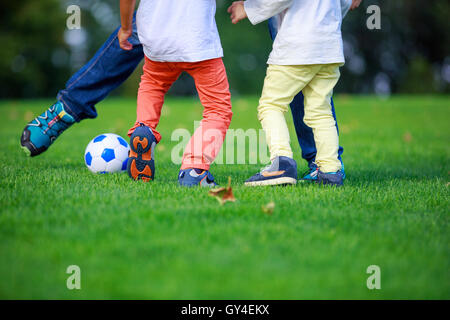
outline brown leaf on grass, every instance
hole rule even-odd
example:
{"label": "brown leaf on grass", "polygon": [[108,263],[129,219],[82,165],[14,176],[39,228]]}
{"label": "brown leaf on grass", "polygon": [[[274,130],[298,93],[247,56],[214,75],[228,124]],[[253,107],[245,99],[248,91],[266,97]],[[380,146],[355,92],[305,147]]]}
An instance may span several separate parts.
{"label": "brown leaf on grass", "polygon": [[237,201],[233,194],[231,186],[231,177],[229,177],[228,183],[228,187],[221,187],[210,190],[208,194],[211,196],[216,198],[219,202],[222,205],[228,201],[233,202]]}
{"label": "brown leaf on grass", "polygon": [[407,142],[408,143],[412,141],[412,136],[410,132],[406,132],[403,136],[404,143],[405,142]]}
{"label": "brown leaf on grass", "polygon": [[268,203],[269,204],[263,205],[261,207],[262,210],[265,214],[272,215],[275,208],[275,203],[272,201]]}

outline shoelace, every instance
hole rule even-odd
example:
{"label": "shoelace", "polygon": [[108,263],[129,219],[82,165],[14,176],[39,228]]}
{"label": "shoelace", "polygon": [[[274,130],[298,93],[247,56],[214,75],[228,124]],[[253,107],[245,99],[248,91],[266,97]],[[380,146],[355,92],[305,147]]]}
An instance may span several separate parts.
{"label": "shoelace", "polygon": [[70,126],[56,114],[56,108],[53,108],[53,110],[49,109],[45,111],[45,116],[39,116],[35,118],[37,124],[36,126],[40,127],[44,134],[50,136],[50,139],[53,140],[57,138],[63,131]]}
{"label": "shoelace", "polygon": [[303,175],[301,176],[307,176],[305,175],[311,174],[311,176],[313,172],[318,172],[318,167],[316,163],[314,162],[312,162],[312,164],[314,167],[314,169],[310,168],[309,167],[307,171],[304,171]]}

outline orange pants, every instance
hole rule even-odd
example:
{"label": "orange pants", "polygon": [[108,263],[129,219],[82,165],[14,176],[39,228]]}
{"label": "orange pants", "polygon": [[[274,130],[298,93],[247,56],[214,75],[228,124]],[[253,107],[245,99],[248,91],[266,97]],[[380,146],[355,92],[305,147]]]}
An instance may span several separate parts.
{"label": "orange pants", "polygon": [[141,122],[151,128],[158,142],[162,139],[160,134],[156,129],[160,119],[165,94],[183,71],[189,73],[194,79],[200,100],[204,108],[202,121],[187,145],[183,156],[181,169],[194,168],[209,170],[210,165],[219,153],[232,117],[230,94],[226,71],[221,58],[192,63],[184,62],[155,62],[146,57],[137,98],[137,119],[135,125],[128,131],[129,137]]}

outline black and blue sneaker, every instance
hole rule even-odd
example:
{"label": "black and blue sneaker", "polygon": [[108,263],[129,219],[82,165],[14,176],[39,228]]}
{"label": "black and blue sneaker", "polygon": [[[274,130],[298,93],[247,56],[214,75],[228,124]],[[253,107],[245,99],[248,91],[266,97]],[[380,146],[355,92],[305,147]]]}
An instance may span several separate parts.
{"label": "black and blue sneaker", "polygon": [[31,156],[35,156],[40,154],[47,150],[52,143],[70,126],[75,123],[75,119],[70,114],[66,112],[62,103],[58,101],[43,113],[31,121],[24,129],[21,136],[21,146],[27,155]]}
{"label": "black and blue sneaker", "polygon": [[207,170],[191,168],[189,169],[180,170],[178,177],[178,181],[180,186],[193,187],[191,186],[210,187],[214,187],[218,185],[215,183],[213,175]]}
{"label": "black and blue sneaker", "polygon": [[134,180],[141,180],[147,182],[154,179],[155,170],[154,157],[154,151],[157,141],[151,129],[143,124],[140,124],[140,126],[136,128],[130,138],[130,147],[129,156],[127,164],[127,171],[129,176]]}
{"label": "black and blue sneaker", "polygon": [[312,162],[308,164],[309,169],[308,172],[304,173],[303,177],[298,181],[305,182],[317,182],[317,177],[319,168],[318,167],[315,163],[316,162]]}
{"label": "black and blue sneaker", "polygon": [[343,185],[344,177],[344,173],[340,170],[336,172],[326,173],[321,172],[319,169],[317,177],[317,181],[319,184],[328,185],[342,186]]}
{"label": "black and blue sneaker", "polygon": [[[312,162],[308,164],[309,169],[299,181],[304,182],[317,182],[318,178],[318,173],[319,169],[315,162]],[[342,166],[341,171],[343,175],[343,176],[344,181],[346,177],[344,167],[342,160],[341,161]]]}
{"label": "black and blue sneaker", "polygon": [[297,184],[297,165],[294,159],[287,157],[281,156],[275,158],[270,165],[262,169],[261,171],[245,181],[245,186],[255,186],[276,185],[280,185]]}

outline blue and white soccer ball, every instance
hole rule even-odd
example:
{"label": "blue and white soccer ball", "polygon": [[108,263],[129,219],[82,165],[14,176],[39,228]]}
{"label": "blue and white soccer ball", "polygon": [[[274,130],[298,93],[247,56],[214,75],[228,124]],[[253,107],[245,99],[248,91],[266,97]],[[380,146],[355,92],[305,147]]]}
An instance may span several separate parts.
{"label": "blue and white soccer ball", "polygon": [[129,147],[128,143],[120,136],[112,133],[105,133],[107,134],[102,134],[96,137],[90,142],[86,148],[84,157],[86,166],[94,173],[111,173],[126,170],[128,157]]}

